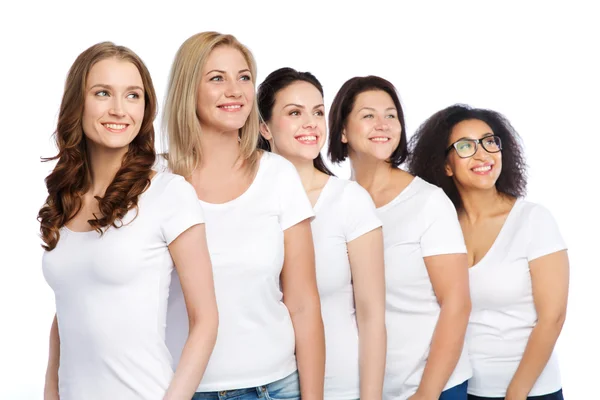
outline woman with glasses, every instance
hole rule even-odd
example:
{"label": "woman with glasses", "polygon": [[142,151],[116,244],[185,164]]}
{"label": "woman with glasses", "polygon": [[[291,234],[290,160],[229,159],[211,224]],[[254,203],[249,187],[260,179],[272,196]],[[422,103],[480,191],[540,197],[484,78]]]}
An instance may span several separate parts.
{"label": "woman with glasses", "polygon": [[386,299],[387,348],[383,393],[384,400],[423,400],[428,399],[467,400],[467,381],[471,376],[471,369],[464,342],[470,311],[466,250],[456,212],[451,202],[441,189],[398,168],[407,157],[407,143],[403,112],[396,90],[387,80],[374,76],[352,78],[343,84],[333,101],[329,115],[329,156],[333,162],[351,161],[352,177],[369,192],[377,208],[377,213],[383,227]]}
{"label": "woman with glasses", "polygon": [[554,349],[565,319],[568,289],[569,265],[566,247],[553,216],[543,207],[524,200],[526,185],[525,163],[519,137],[509,122],[497,112],[460,105],[454,105],[436,113],[419,128],[411,140],[410,171],[425,180],[442,188],[456,207],[468,250],[472,309],[467,335],[468,348],[474,373],[468,384],[469,399],[520,399],[553,400],[563,399],[558,365]]}

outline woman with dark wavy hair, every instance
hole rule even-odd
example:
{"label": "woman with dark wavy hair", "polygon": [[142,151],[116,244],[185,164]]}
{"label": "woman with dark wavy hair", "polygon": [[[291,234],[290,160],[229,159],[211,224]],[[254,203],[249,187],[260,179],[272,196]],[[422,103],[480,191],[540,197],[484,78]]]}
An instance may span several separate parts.
{"label": "woman with dark wavy hair", "polygon": [[355,182],[337,178],[325,166],[320,153],[326,139],[326,122],[322,86],[315,76],[307,72],[299,72],[291,68],[281,68],[268,75],[259,88],[257,96],[258,107],[264,121],[261,126],[263,148],[283,156],[293,163],[297,170],[316,214],[311,223],[315,252],[317,279],[326,338],[325,398],[341,400],[366,399],[381,399],[385,363],[386,341],[385,316],[385,292],[382,231],[372,199],[366,191]]}
{"label": "woman with dark wavy hair", "polygon": [[[46,160],[58,160],[55,168],[46,179],[48,198],[38,214],[44,246],[43,273],[55,293],[56,313],[51,329],[49,361],[46,376],[45,399],[190,399],[202,376],[215,342],[218,321],[211,266],[205,235],[203,214],[191,185],[181,177],[167,173],[155,173],[152,169],[155,159],[153,122],[156,112],[156,98],[149,72],[139,57],[128,48],[104,42],[90,47],[78,56],[68,73],[55,136],[59,155]],[[190,331],[181,363],[174,374],[165,341],[165,325],[170,274],[175,265],[181,276],[187,277],[185,288]]]}
{"label": "woman with dark wavy hair", "polygon": [[386,323],[388,340],[383,395],[386,400],[424,399],[467,400],[466,382],[472,375],[464,340],[470,308],[466,249],[454,207],[442,190],[399,168],[407,156],[407,144],[403,111],[396,89],[388,80],[374,76],[352,78],[343,85],[335,97],[329,113],[330,137],[329,156],[335,163],[350,158],[353,178],[370,193],[377,208],[377,214],[383,225],[386,292]]}
{"label": "woman with dark wavy hair", "polygon": [[523,200],[526,184],[525,165],[519,137],[507,119],[497,112],[463,105],[455,105],[435,113],[419,128],[411,140],[410,172],[442,188],[452,200],[457,210],[468,251],[471,294],[473,307],[467,334],[467,340],[474,376],[468,381],[469,399],[548,400],[563,400],[559,370],[554,348],[564,322],[568,295],[569,265],[566,247],[553,217],[543,206]]}

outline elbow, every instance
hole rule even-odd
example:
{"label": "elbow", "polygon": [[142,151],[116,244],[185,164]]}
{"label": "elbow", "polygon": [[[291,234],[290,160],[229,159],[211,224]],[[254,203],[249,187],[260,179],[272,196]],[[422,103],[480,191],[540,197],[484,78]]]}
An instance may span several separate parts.
{"label": "elbow", "polygon": [[440,303],[441,313],[447,314],[458,320],[464,320],[465,324],[468,323],[469,317],[472,309],[472,305],[471,300],[469,295],[457,296]]}
{"label": "elbow", "polygon": [[189,319],[189,329],[190,335],[197,334],[206,337],[210,337],[214,341],[216,341],[217,333],[218,333],[219,321],[218,311],[216,309],[202,313],[198,313]]}
{"label": "elbow", "polygon": [[538,315],[537,325],[544,327],[544,330],[551,330],[560,333],[564,325],[566,318],[566,310],[562,310],[557,312]]}

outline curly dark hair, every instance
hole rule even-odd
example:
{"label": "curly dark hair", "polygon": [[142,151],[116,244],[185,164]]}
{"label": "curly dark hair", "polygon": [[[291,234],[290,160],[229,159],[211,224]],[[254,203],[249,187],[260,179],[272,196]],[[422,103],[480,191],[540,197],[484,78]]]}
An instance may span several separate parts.
{"label": "curly dark hair", "polygon": [[398,114],[398,118],[402,130],[399,144],[390,157],[389,163],[394,167],[397,167],[403,163],[408,156],[407,145],[406,128],[403,109],[396,89],[392,83],[383,78],[370,75],[372,76],[356,77],[352,78],[344,83],[335,96],[329,111],[329,140],[328,153],[330,160],[334,163],[338,164],[344,161],[348,156],[348,144],[342,142],[343,131],[349,115],[352,111],[356,99],[361,93],[369,91],[382,91],[388,94],[391,98],[394,104]]}
{"label": "curly dark hair", "polygon": [[496,183],[496,187],[499,192],[514,197],[523,197],[526,192],[527,178],[525,161],[520,137],[508,120],[500,113],[490,110],[473,108],[467,105],[456,104],[435,113],[422,124],[411,138],[409,143],[410,153],[408,161],[408,168],[411,173],[437,186],[441,187],[454,204],[457,210],[462,207],[462,201],[453,179],[446,175],[445,169],[448,143],[453,127],[464,120],[479,120],[485,122],[502,141],[502,171]]}
{"label": "curly dark hair", "polygon": [[[296,82],[306,82],[312,84],[320,93],[324,97],[324,91],[322,85],[314,75],[309,72],[300,72],[292,68],[284,67],[271,72],[259,86],[257,93],[257,104],[262,121],[266,123],[271,120],[273,107],[275,103],[277,93]],[[334,174],[328,169],[320,153],[313,161],[313,164],[316,169],[328,175],[333,176]],[[269,142],[261,135],[259,139],[258,147],[266,151],[272,151]]]}
{"label": "curly dark hair", "polygon": [[89,48],[79,55],[71,67],[67,76],[56,129],[54,135],[58,151],[56,156],[42,159],[45,161],[58,160],[54,170],[45,178],[48,194],[45,204],[38,213],[41,235],[45,244],[41,246],[49,252],[55,248],[60,238],[60,229],[79,212],[82,206],[82,196],[89,190],[91,182],[91,174],[82,122],[85,99],[85,89],[88,73],[97,62],[113,57],[134,64],[140,73],[144,87],[145,107],[143,120],[138,134],[129,146],[120,168],[102,198],[98,197],[100,215],[88,221],[91,227],[102,234],[102,228],[110,226],[119,227],[118,223],[130,209],[137,207],[139,197],[148,187],[156,155],[154,145],[155,134],[153,124],[157,109],[157,99],[149,72],[142,60],[128,48],[108,42],[101,42]]}

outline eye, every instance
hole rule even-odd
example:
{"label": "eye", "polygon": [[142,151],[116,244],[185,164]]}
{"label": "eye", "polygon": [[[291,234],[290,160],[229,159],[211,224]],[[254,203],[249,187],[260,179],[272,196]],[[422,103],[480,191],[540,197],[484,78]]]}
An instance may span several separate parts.
{"label": "eye", "polygon": [[324,116],[324,112],[321,110],[317,110],[315,113],[315,115],[320,116]]}
{"label": "eye", "polygon": [[210,81],[223,81],[223,76],[219,75],[217,75],[210,78]]}
{"label": "eye", "polygon": [[367,114],[362,117],[364,118],[372,118],[374,117],[373,114]]}
{"label": "eye", "polygon": [[470,150],[472,147],[472,143],[468,141],[463,141],[465,142],[461,142],[457,143],[457,146],[458,150]]}
{"label": "eye", "polygon": [[484,141],[486,145],[495,145],[496,143],[495,138],[493,137],[487,137],[489,138],[485,138]]}
{"label": "eye", "polygon": [[95,95],[101,97],[106,97],[108,96],[108,92],[106,90],[103,90],[96,92]]}
{"label": "eye", "polygon": [[298,116],[300,115],[300,111],[298,110],[294,110],[290,111],[289,115],[292,116]]}
{"label": "eye", "polygon": [[390,114],[386,116],[386,118],[393,119],[397,118],[396,117],[394,114]]}
{"label": "eye", "polygon": [[246,74],[247,75],[243,75],[239,78],[243,81],[252,81],[251,76]]}
{"label": "eye", "polygon": [[141,96],[137,93],[133,92],[135,93],[131,93],[127,95],[127,98],[134,99],[139,99]]}

